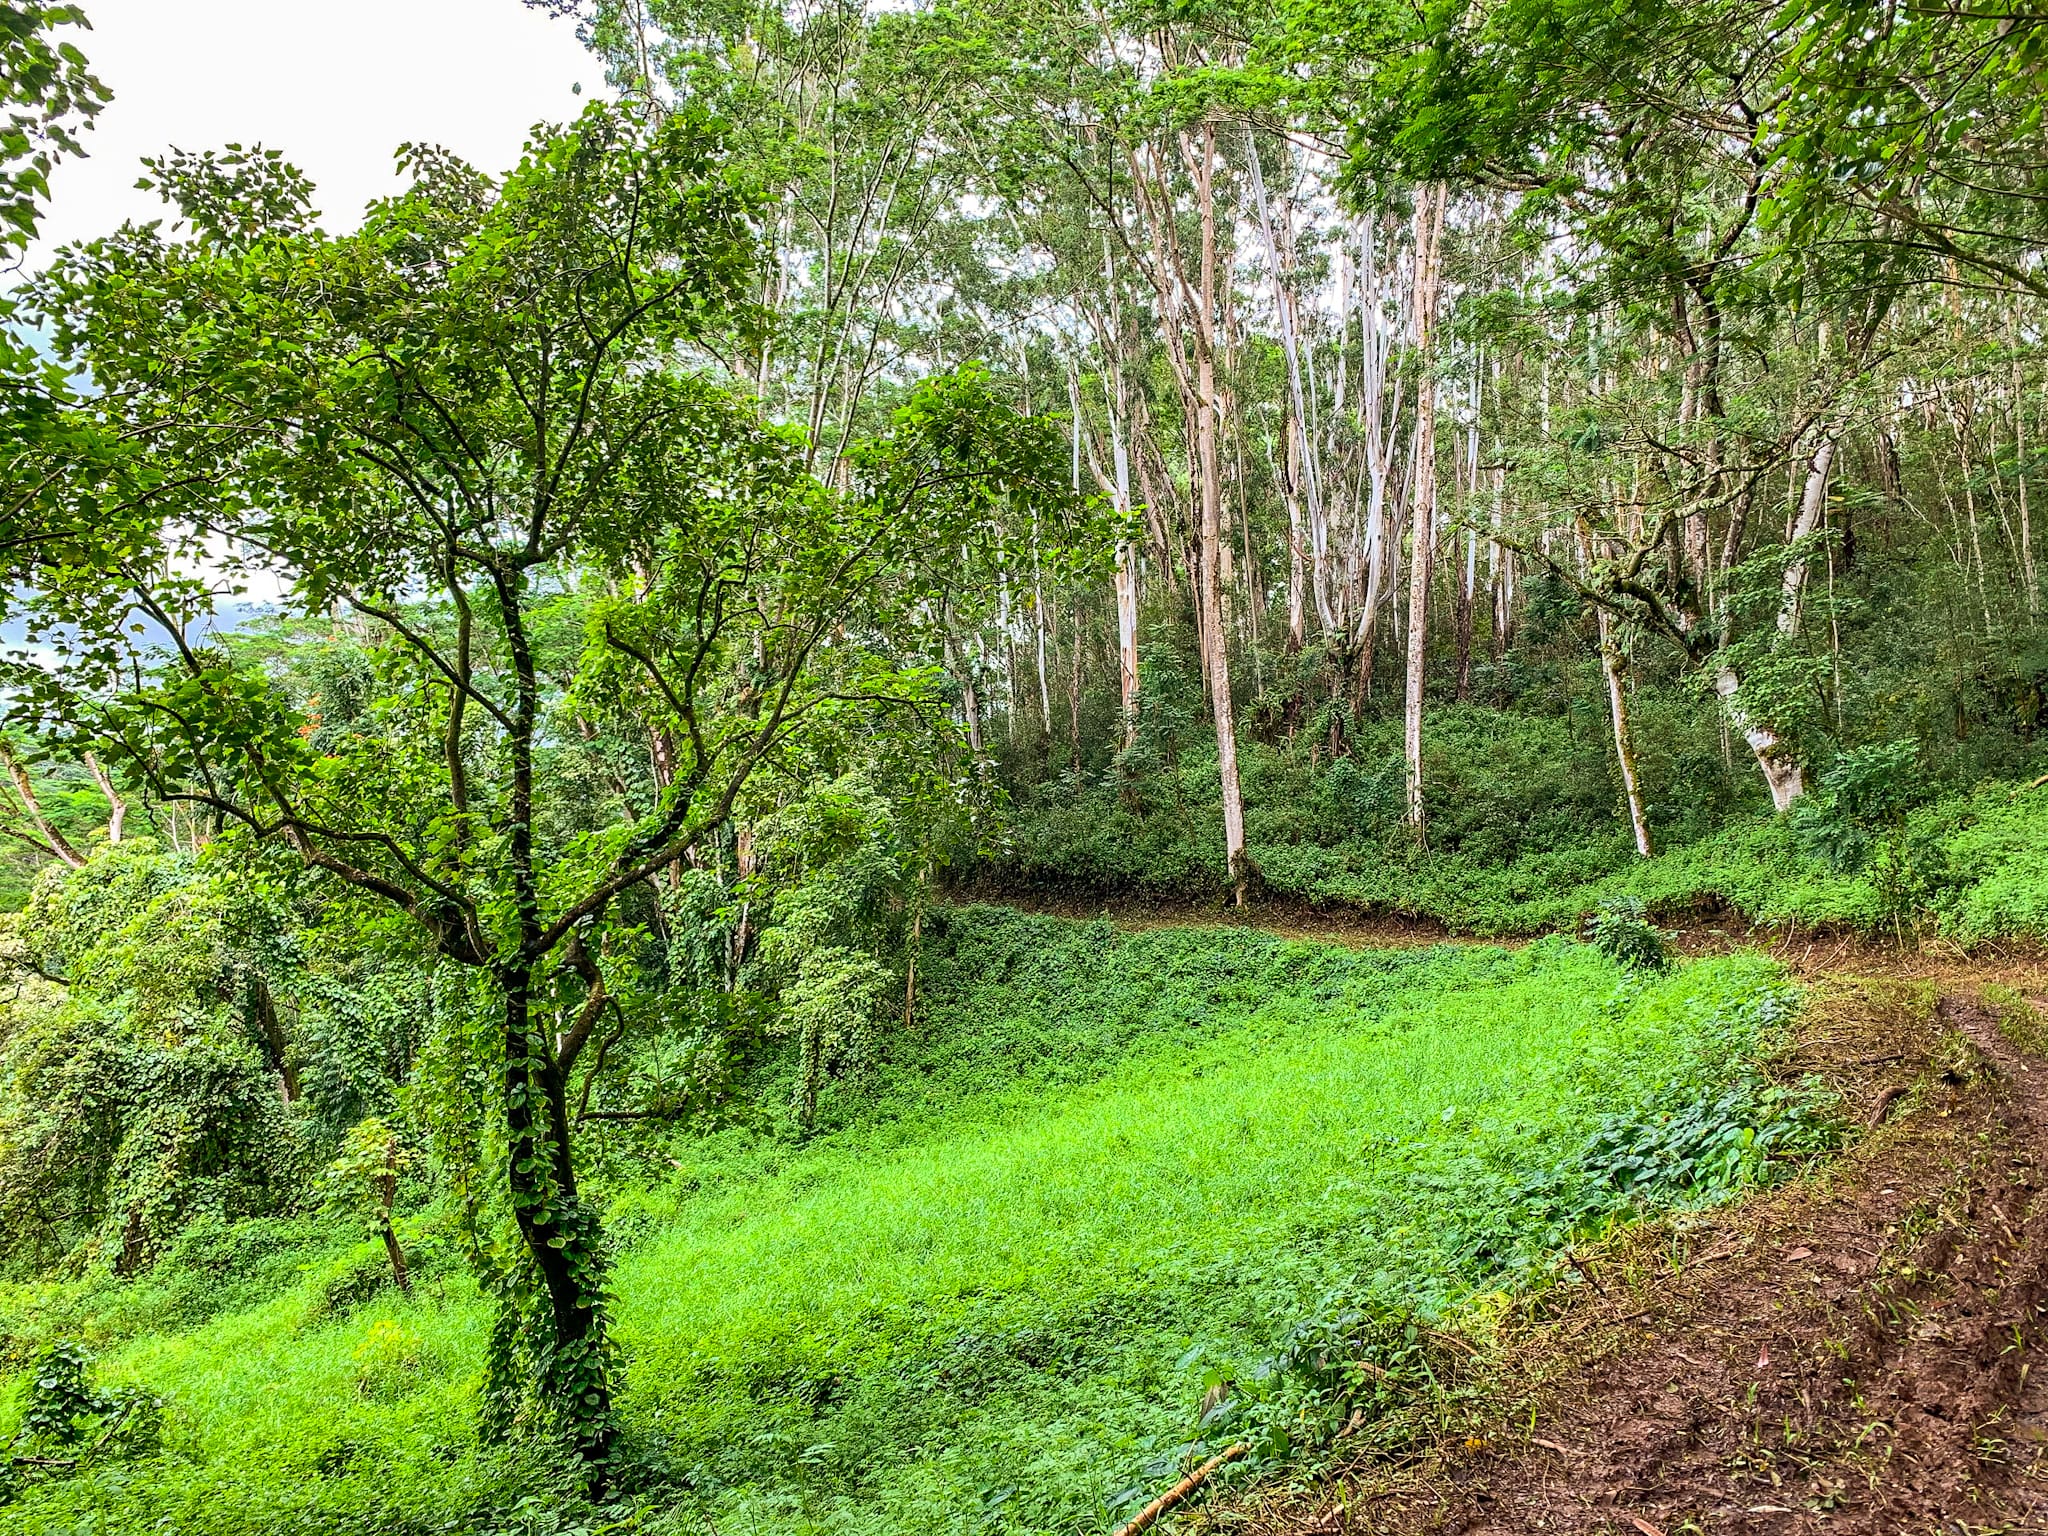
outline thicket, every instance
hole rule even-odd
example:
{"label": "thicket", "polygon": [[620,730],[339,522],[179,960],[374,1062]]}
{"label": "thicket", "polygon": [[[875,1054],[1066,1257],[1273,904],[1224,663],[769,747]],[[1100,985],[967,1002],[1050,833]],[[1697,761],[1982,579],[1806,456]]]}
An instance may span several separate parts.
{"label": "thicket", "polygon": [[[1813,789],[1785,818],[1776,815],[1697,693],[1672,681],[1637,690],[1641,779],[1659,853],[1645,860],[1634,849],[1601,701],[1581,655],[1578,683],[1561,710],[1539,696],[1508,707],[1477,702],[1433,707],[1426,717],[1428,843],[1418,848],[1407,820],[1400,719],[1383,713],[1345,718],[1334,758],[1323,727],[1241,746],[1249,853],[1264,895],[1434,920],[1463,933],[1518,934],[1569,931],[1608,900],[1635,899],[1666,920],[1828,927],[1901,937],[1937,932],[1963,942],[2048,936],[2048,792],[2036,781],[2043,759],[2033,716],[1981,715],[1963,740],[1903,735],[1841,743],[1816,760]],[[1163,705],[1140,725],[1134,751],[1063,767],[1024,747],[1002,753],[1011,801],[1001,834],[959,865],[954,877],[967,890],[1221,902],[1229,892],[1214,749]],[[1154,678],[1176,678],[1170,646],[1148,650]]]}

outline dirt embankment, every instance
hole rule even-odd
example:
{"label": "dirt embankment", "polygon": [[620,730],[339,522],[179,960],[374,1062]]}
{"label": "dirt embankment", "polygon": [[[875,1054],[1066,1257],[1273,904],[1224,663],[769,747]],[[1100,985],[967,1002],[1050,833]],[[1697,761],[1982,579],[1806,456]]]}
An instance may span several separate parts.
{"label": "dirt embankment", "polygon": [[[1080,921],[1104,919],[1130,931],[1183,926],[1249,928],[1283,937],[1365,948],[1410,948],[1442,943],[1521,946],[1535,934],[1481,935],[1450,927],[1441,921],[1267,894],[1246,909],[1233,908],[1213,899],[1121,895],[1107,898],[1084,891],[966,891],[952,893],[960,902],[987,901],[1026,912]],[[1941,939],[1910,945],[1841,928],[1755,925],[1731,910],[1693,910],[1657,920],[1675,950],[1686,955],[1709,955],[1744,949],[1766,950],[1803,975],[1901,976],[1937,980],[1946,977],[1962,985],[1986,976],[2048,974],[2048,947],[2031,941],[1986,945],[1968,953]]]}
{"label": "dirt embankment", "polygon": [[1582,1257],[1585,1282],[1553,1289],[1507,1332],[1478,1406],[1434,1448],[1400,1469],[1364,1463],[1323,1484],[1207,1509],[1197,1522],[1267,1536],[1405,1536],[1415,1533],[1616,1532],[1637,1536],[1707,1533],[1947,1533],[1952,1536],[2048,1531],[2048,1059],[2020,1050],[2000,1027],[1993,982],[2043,1003],[2048,971],[2030,960],[2006,964],[1878,951],[1859,957],[1889,975],[1822,978],[1791,1067],[1832,1079],[1866,1134],[1823,1175],[1694,1223],[1645,1227]]}

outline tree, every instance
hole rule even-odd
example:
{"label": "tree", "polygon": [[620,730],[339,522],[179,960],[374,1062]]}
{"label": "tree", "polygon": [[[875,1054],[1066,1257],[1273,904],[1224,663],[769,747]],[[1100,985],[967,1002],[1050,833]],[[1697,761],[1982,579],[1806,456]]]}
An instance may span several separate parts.
{"label": "tree", "polygon": [[1812,6],[1779,55],[1778,94],[1757,136],[1770,152],[1770,176],[1763,190],[1765,212],[1793,241],[1824,251],[1881,240],[1925,273],[1953,264],[1954,278],[2040,299],[2048,293],[2036,256],[2042,242],[2041,69],[2048,52],[2048,18],[2017,6],[1907,5],[1895,0],[1824,0]]}
{"label": "tree", "polygon": [[1429,350],[1435,333],[1446,188],[1435,184],[1419,190],[1415,214],[1415,295],[1413,311],[1417,352],[1423,357],[1416,404],[1414,471],[1404,735],[1408,780],[1408,821],[1418,843],[1425,834],[1423,766],[1423,712],[1429,584],[1432,569],[1436,507],[1436,397]]}
{"label": "tree", "polygon": [[323,1176],[329,1203],[364,1221],[382,1243],[392,1270],[394,1284],[403,1292],[412,1289],[406,1260],[394,1223],[393,1210],[401,1178],[411,1170],[414,1159],[395,1130],[377,1117],[366,1118],[350,1129],[340,1151]]}
{"label": "tree", "polygon": [[[577,1184],[570,1088],[615,984],[606,967],[635,920],[623,907],[727,824],[742,793],[810,733],[853,714],[932,711],[936,669],[885,644],[927,622],[1008,499],[1065,501],[1042,432],[992,404],[973,375],[935,382],[899,411],[892,436],[851,454],[853,490],[837,493],[803,474],[796,447],[704,374],[706,356],[745,354],[754,270],[750,196],[723,171],[714,127],[687,111],[648,121],[602,105],[545,135],[499,184],[440,152],[407,151],[415,182],[344,238],[314,229],[304,179],[270,153],[169,158],[154,169],[192,236],[132,226],[61,261],[35,293],[62,350],[97,386],[10,538],[23,616],[63,654],[55,668],[16,658],[14,707],[49,737],[96,750],[157,802],[197,806],[235,839],[283,847],[327,879],[409,914],[440,959],[477,975],[499,1078],[506,1194],[521,1244],[495,1271],[503,1314],[494,1363],[525,1357],[542,1404],[593,1463],[607,1458],[615,1434],[601,1231]],[[349,614],[370,633],[380,692],[334,740],[283,687],[204,632],[217,589],[257,570],[286,581],[304,612]],[[591,826],[549,761],[595,699],[638,710],[673,749],[655,802]]]}
{"label": "tree", "polygon": [[0,5],[0,101],[8,109],[5,124],[0,127],[0,248],[19,250],[35,237],[52,167],[59,156],[83,154],[78,135],[111,97],[75,43],[58,35],[66,28],[90,27],[79,5],[22,3],[8,0]]}

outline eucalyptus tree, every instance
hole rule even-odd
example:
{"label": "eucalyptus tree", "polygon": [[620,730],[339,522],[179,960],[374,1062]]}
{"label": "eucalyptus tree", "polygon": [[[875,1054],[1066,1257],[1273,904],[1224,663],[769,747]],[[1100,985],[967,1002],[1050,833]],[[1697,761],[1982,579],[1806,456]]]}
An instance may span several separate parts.
{"label": "eucalyptus tree", "polygon": [[[743,350],[758,329],[755,200],[724,165],[719,137],[696,112],[646,117],[602,105],[536,140],[518,170],[496,182],[443,153],[408,150],[413,185],[340,238],[314,228],[305,180],[271,154],[167,157],[153,171],[188,233],[144,224],[67,254],[35,291],[60,352],[96,385],[62,446],[15,444],[14,608],[59,659],[12,658],[10,706],[50,739],[95,751],[155,801],[197,805],[233,837],[282,848],[330,880],[409,915],[438,957],[477,978],[499,1083],[506,1198],[519,1238],[492,1269],[503,1310],[492,1353],[497,1399],[527,1383],[588,1459],[603,1461],[615,1437],[601,1224],[578,1186],[570,1103],[575,1076],[632,947],[631,895],[721,832],[749,784],[852,714],[937,715],[938,675],[920,651],[936,608],[988,566],[960,556],[987,544],[1011,501],[1065,497],[1056,451],[967,376],[933,382],[901,409],[890,435],[849,452],[845,491],[805,474],[801,447],[690,361]],[[207,632],[218,594],[262,576],[302,612],[347,614],[373,637],[378,694],[342,732],[322,732],[305,703]],[[582,710],[627,699],[673,748],[655,798],[593,819],[574,778],[546,771]]]}
{"label": "eucalyptus tree", "polygon": [[941,126],[959,86],[959,67],[933,40],[933,21],[917,9],[879,11],[857,0],[726,5],[694,0],[594,0],[557,7],[583,16],[586,36],[621,86],[658,104],[709,112],[729,125],[728,154],[762,188],[760,299],[775,320],[754,338],[745,376],[772,415],[804,427],[806,466],[830,478],[857,437],[887,414],[886,394],[939,365],[931,340],[947,224],[960,215],[962,167],[954,140]]}
{"label": "eucalyptus tree", "polygon": [[[1596,441],[1609,463],[1574,492],[1574,505],[1602,529],[1596,548],[1615,553],[1583,572],[1546,542],[1536,557],[1642,629],[1665,636],[1711,682],[1731,724],[1745,736],[1780,809],[1802,792],[1798,747],[1783,728],[1778,641],[1731,646],[1745,615],[1730,603],[1733,571],[1760,541],[1759,499],[1790,463],[1803,466],[1802,509],[1781,558],[1784,597],[1765,632],[1790,636],[1836,451],[1898,285],[1912,274],[1864,231],[1819,262],[1778,242],[1761,215],[1773,168],[1765,122],[1785,104],[1785,39],[1773,8],[1751,0],[1670,3],[1608,11],[1517,0],[1501,7],[1455,8],[1408,23],[1371,3],[1303,6],[1297,56],[1325,61],[1359,107],[1352,143],[1354,178],[1435,180],[1509,194],[1528,237],[1565,244],[1586,266],[1566,289],[1574,310],[1600,309],[1609,339],[1648,338],[1627,360],[1609,343],[1586,354],[1594,408],[1607,414]],[[1774,349],[1798,359],[1789,334],[1804,329],[1810,346],[1791,381],[1772,379],[1756,360]],[[1646,372],[1656,398],[1646,414],[1629,404],[1624,369]],[[1372,44],[1347,58],[1346,45],[1363,36]],[[1839,344],[1813,344],[1816,324]]]}
{"label": "eucalyptus tree", "polygon": [[1228,35],[1204,24],[1209,18],[1124,17],[1074,6],[995,3],[951,8],[956,49],[980,56],[1012,50],[1015,64],[972,72],[971,116],[962,110],[962,127],[984,145],[993,194],[1009,199],[1025,218],[1041,206],[1085,210],[1098,237],[1093,241],[1058,240],[1050,249],[1072,264],[1067,284],[1106,294],[1102,327],[1119,336],[1123,307],[1112,272],[1120,264],[1141,289],[1159,351],[1177,395],[1172,455],[1153,444],[1160,474],[1146,489],[1148,502],[1180,498],[1197,640],[1216,741],[1228,878],[1241,903],[1250,883],[1229,654],[1225,482],[1228,462],[1226,378],[1235,272],[1234,172],[1223,107],[1207,78],[1212,68],[1227,62]]}

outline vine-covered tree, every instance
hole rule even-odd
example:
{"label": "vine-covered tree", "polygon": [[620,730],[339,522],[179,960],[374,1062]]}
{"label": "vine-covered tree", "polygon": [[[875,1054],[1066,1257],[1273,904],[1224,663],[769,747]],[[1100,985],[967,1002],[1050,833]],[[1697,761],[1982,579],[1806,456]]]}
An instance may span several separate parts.
{"label": "vine-covered tree", "polygon": [[[967,375],[935,382],[902,406],[890,436],[855,451],[844,491],[804,475],[797,447],[705,372],[753,334],[754,203],[721,163],[715,129],[692,112],[648,120],[603,105],[540,139],[502,182],[433,150],[408,151],[414,184],[341,238],[313,227],[306,183],[276,155],[172,156],[153,167],[187,234],[139,225],[65,256],[34,297],[63,355],[90,369],[95,391],[15,513],[16,611],[59,659],[15,661],[13,707],[47,738],[94,751],[157,804],[196,807],[225,838],[284,849],[331,880],[409,915],[436,956],[479,977],[499,1081],[506,1197],[521,1242],[492,1265],[502,1310],[492,1364],[500,1393],[517,1390],[520,1358],[541,1408],[599,1462],[615,1437],[602,1234],[577,1180],[573,1095],[649,885],[728,826],[747,786],[816,732],[859,718],[932,717],[937,674],[915,658],[914,636],[953,592],[979,587],[971,552],[1002,533],[996,509],[1040,500],[1049,528],[1066,505],[1057,451]],[[217,595],[260,576],[282,586],[288,605],[364,626],[373,681],[341,732],[322,732],[319,708],[207,631]],[[548,770],[579,721],[600,715],[636,721],[652,764],[652,797],[592,819],[574,780]]]}

